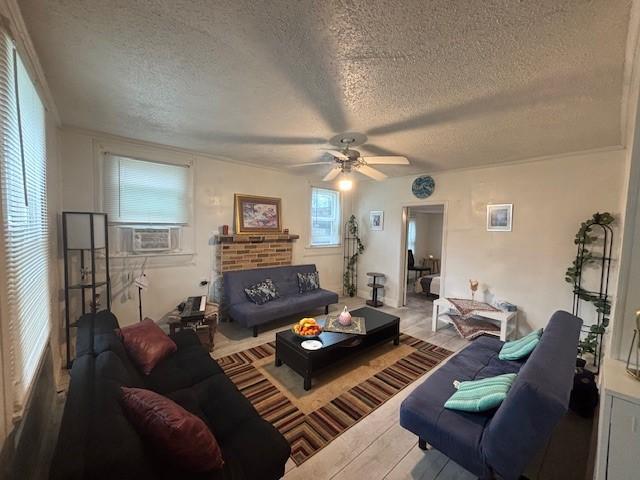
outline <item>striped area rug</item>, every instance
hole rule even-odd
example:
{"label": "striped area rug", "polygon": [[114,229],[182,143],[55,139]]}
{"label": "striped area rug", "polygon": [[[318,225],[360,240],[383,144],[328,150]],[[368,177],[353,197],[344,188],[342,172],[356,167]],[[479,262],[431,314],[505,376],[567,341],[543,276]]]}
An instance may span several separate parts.
{"label": "striped area rug", "polygon": [[219,364],[228,376],[252,403],[260,415],[275,426],[290,443],[292,450],[291,458],[297,465],[301,464],[349,428],[372,412],[400,391],[447,358],[453,352],[402,333],[400,340],[402,344],[412,347],[413,351],[359,384],[349,389],[313,412],[306,414],[301,411],[255,366],[254,362],[273,356],[275,352],[275,342],[270,342],[250,349],[217,359]]}

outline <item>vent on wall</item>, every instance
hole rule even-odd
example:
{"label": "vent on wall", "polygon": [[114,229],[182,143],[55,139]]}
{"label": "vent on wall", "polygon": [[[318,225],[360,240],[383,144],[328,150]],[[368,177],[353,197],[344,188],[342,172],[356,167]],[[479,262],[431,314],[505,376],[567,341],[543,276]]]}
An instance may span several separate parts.
{"label": "vent on wall", "polygon": [[164,253],[181,252],[182,231],[181,227],[159,227],[137,226],[129,227],[118,227],[119,235],[119,251],[125,253],[139,254],[150,253]]}

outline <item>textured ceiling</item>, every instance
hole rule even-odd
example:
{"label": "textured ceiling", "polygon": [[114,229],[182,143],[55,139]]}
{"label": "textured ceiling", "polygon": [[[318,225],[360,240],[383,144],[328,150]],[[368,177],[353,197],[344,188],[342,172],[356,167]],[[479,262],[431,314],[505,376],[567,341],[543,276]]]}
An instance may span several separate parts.
{"label": "textured ceiling", "polygon": [[359,150],[374,154],[404,154],[412,161],[411,167],[381,167],[387,174],[398,175],[463,167],[621,144],[622,79],[630,0],[495,0],[489,1],[327,0],[323,1],[187,0],[21,0],[21,8],[65,124],[206,152],[235,159],[273,166],[320,160],[327,138],[348,130],[366,133],[369,142]]}

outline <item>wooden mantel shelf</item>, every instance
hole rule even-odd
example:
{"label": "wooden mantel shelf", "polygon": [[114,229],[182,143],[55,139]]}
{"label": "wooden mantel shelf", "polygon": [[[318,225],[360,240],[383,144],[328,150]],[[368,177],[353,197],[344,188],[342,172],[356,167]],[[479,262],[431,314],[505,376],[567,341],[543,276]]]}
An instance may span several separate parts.
{"label": "wooden mantel shelf", "polygon": [[217,235],[213,238],[216,244],[252,243],[277,242],[291,242],[300,238],[299,235],[275,233],[273,234],[243,234]]}

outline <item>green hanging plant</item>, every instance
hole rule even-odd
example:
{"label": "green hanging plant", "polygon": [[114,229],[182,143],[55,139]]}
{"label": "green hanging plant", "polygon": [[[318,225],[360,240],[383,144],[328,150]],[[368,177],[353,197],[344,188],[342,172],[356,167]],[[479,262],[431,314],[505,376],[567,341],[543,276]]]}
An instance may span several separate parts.
{"label": "green hanging plant", "polygon": [[599,236],[592,230],[595,225],[609,225],[615,221],[614,217],[608,212],[601,213],[597,212],[588,220],[582,223],[574,239],[574,245],[583,244],[583,254],[581,259],[576,257],[565,273],[565,281],[574,285],[574,293],[582,300],[593,304],[597,312],[603,316],[600,325],[592,325],[587,333],[586,337],[579,342],[579,351],[581,355],[587,353],[595,354],[598,349],[599,336],[604,334],[609,323],[609,317],[611,310],[611,304],[608,297],[602,297],[589,291],[578,285],[578,281],[581,277],[584,268],[602,261],[602,257],[593,254],[588,247],[599,240]]}
{"label": "green hanging plant", "polygon": [[355,273],[355,266],[359,255],[364,252],[365,248],[359,237],[359,230],[357,221],[355,216],[352,214],[347,223],[347,229],[350,237],[352,237],[356,244],[355,252],[348,259],[345,266],[345,270],[343,276],[343,286],[345,293],[351,297],[355,296],[357,292],[357,286],[354,281]]}

